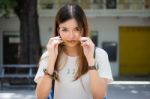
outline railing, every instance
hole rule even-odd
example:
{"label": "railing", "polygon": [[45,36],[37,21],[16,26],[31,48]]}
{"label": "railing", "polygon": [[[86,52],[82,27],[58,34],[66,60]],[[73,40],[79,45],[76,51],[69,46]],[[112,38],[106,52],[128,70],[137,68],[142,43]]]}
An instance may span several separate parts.
{"label": "railing", "polygon": [[[27,78],[25,79],[29,80],[30,83],[33,82],[33,77],[34,79],[37,69],[37,65],[35,64],[10,64],[6,65],[2,64],[0,66],[0,78],[1,86],[3,86],[4,81],[7,81],[9,84],[11,79],[20,80],[20,82],[21,82],[20,78],[21,79]],[[25,70],[26,72],[23,71]],[[24,72],[21,72],[22,71]]]}

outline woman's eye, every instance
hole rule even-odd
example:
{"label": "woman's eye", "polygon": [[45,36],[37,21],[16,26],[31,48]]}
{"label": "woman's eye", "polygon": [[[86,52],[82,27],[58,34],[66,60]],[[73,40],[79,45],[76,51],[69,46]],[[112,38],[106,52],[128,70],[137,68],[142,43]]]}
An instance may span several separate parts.
{"label": "woman's eye", "polygon": [[79,28],[75,28],[76,31],[80,31],[80,29]]}
{"label": "woman's eye", "polygon": [[66,32],[68,30],[66,29],[62,29],[63,32]]}

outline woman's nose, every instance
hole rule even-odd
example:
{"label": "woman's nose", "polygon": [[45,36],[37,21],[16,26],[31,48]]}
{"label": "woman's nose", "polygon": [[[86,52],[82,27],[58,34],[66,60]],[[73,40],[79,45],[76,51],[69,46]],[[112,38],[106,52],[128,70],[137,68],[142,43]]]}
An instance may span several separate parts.
{"label": "woman's nose", "polygon": [[75,35],[72,30],[69,34],[69,39],[71,39],[71,40],[75,38]]}

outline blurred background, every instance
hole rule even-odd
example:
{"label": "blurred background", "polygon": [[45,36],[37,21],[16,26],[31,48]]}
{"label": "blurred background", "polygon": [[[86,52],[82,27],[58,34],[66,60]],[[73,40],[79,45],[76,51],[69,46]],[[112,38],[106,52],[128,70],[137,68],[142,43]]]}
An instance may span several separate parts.
{"label": "blurred background", "polygon": [[46,45],[53,32],[55,16],[59,8],[63,5],[68,2],[73,2],[79,4],[84,10],[88,19],[89,28],[91,35],[90,36],[97,47],[101,47],[107,51],[109,58],[114,79],[114,83],[110,84],[108,95],[108,99],[149,99],[150,95],[150,30],[150,0],[0,0],[0,99],[35,99],[34,89],[36,85],[33,81],[35,75],[38,67],[38,62],[41,55],[45,50]]}

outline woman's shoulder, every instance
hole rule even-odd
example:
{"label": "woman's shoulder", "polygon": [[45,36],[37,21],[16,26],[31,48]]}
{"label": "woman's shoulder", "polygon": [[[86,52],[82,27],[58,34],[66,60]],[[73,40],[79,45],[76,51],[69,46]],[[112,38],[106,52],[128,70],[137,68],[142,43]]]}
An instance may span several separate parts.
{"label": "woman's shoulder", "polygon": [[107,53],[104,49],[97,47],[96,48],[95,53],[96,59],[99,59],[97,60],[102,59],[107,59],[108,58],[108,54]]}
{"label": "woman's shoulder", "polygon": [[107,52],[103,49],[99,47],[96,47],[96,54],[105,55],[107,55]]}
{"label": "woman's shoulder", "polygon": [[44,59],[48,58],[49,54],[48,56],[48,51],[44,51],[42,55],[41,56],[40,61]]}

